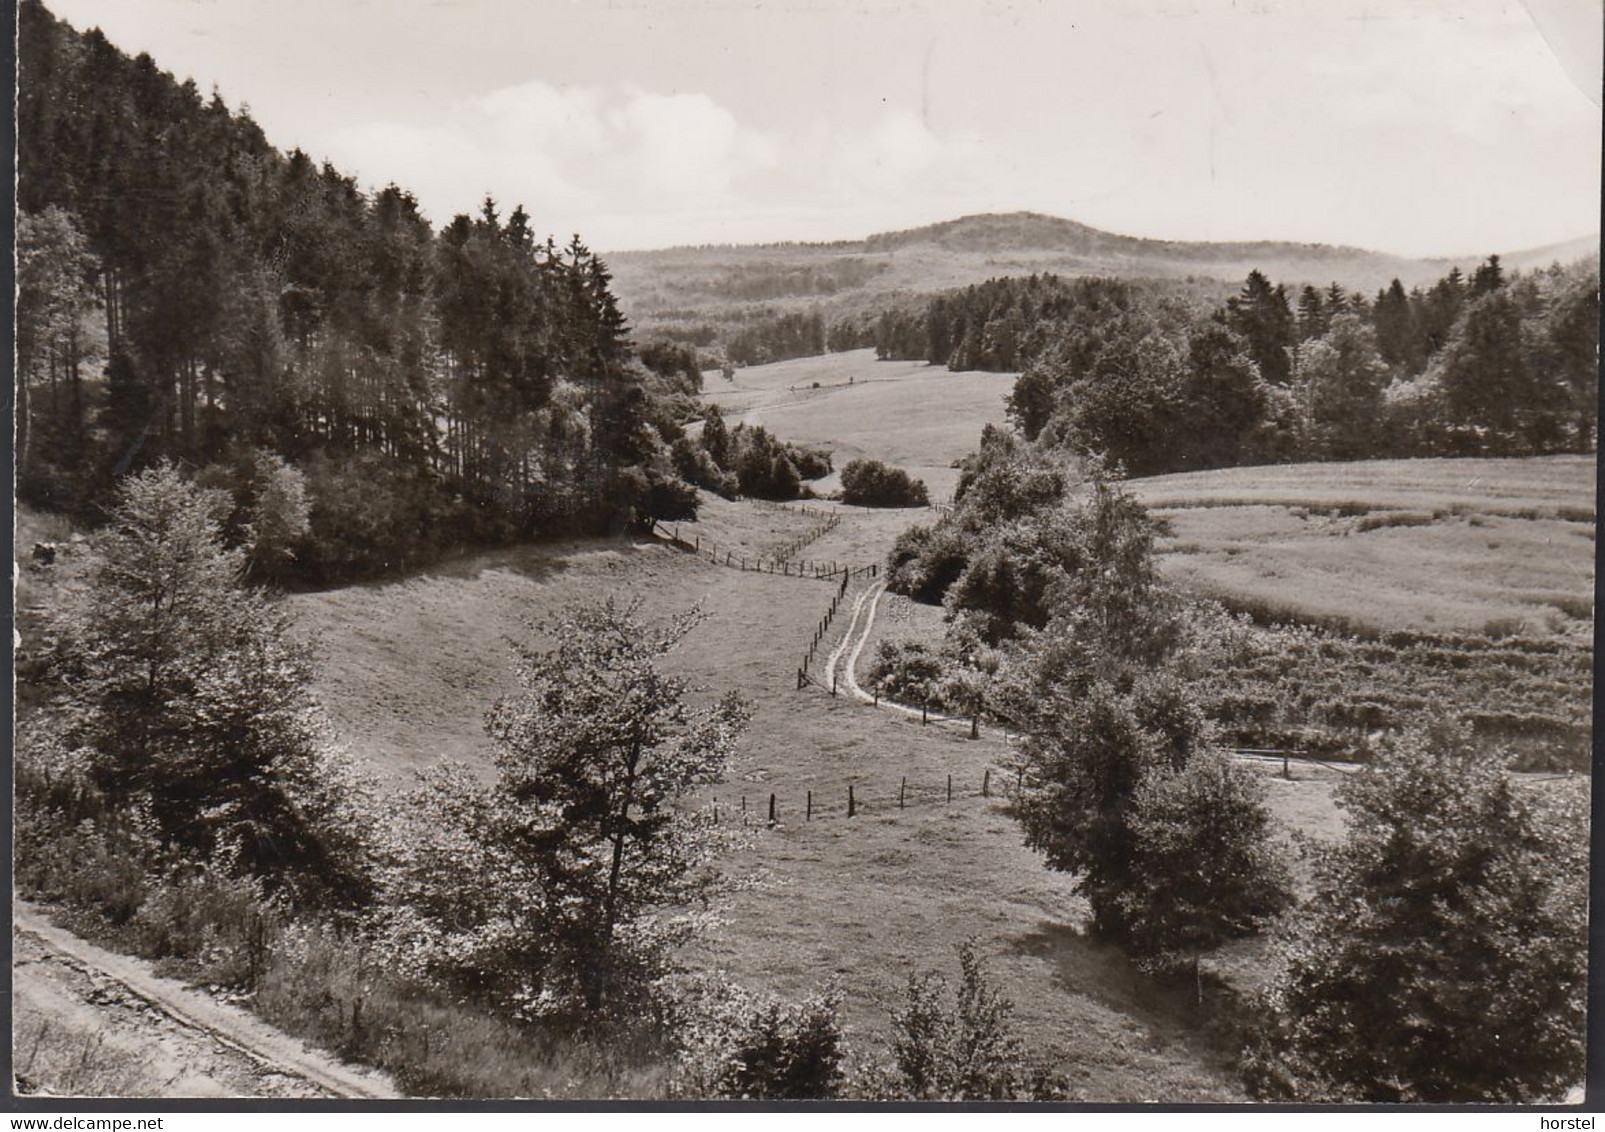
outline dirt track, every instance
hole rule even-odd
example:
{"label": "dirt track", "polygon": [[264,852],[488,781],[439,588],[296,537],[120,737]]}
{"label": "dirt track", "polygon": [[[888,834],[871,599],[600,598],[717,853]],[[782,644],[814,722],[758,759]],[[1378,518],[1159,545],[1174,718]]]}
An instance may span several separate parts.
{"label": "dirt track", "polygon": [[157,974],[142,960],[108,952],[50,923],[39,910],[19,901],[13,905],[13,1070],[18,1091],[56,1095],[111,1095],[131,1097],[390,1098],[400,1095],[382,1074],[344,1065],[237,1008]]}

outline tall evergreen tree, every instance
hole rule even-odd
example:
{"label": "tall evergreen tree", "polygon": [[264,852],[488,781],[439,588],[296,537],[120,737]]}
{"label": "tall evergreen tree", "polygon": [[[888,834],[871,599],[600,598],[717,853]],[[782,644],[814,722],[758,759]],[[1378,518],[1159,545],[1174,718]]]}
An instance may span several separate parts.
{"label": "tall evergreen tree", "polygon": [[1291,375],[1291,349],[1294,344],[1295,323],[1284,286],[1274,286],[1258,269],[1250,272],[1240,293],[1228,300],[1225,315],[1226,323],[1243,337],[1262,377],[1273,385],[1287,385]]}

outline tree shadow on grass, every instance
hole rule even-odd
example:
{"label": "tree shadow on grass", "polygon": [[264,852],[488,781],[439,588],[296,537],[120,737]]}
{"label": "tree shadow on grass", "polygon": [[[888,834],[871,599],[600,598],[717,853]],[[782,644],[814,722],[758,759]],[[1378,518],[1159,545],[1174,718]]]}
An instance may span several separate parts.
{"label": "tree shadow on grass", "polygon": [[623,536],[614,538],[604,537],[575,537],[521,543],[491,548],[466,548],[432,560],[393,569],[357,581],[325,586],[308,587],[308,592],[354,588],[379,589],[415,580],[474,580],[489,571],[505,571],[539,583],[566,570],[572,558],[582,554],[607,551],[629,554],[651,547],[663,545],[660,541],[642,536]]}
{"label": "tree shadow on grass", "polygon": [[1178,975],[1155,976],[1142,971],[1119,946],[1099,939],[1079,927],[1044,921],[1036,929],[1012,939],[1014,953],[1044,960],[1051,965],[1053,984],[1063,991],[1081,996],[1139,1024],[1155,1046],[1179,1046],[1229,1079],[1236,1076],[1249,1018],[1247,1004],[1236,989],[1205,969],[1197,981],[1191,968]]}

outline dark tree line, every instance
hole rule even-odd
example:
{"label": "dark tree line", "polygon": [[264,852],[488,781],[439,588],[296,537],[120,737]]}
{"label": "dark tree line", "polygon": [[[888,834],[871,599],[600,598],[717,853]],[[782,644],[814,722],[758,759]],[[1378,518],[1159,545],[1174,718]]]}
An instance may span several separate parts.
{"label": "dark tree line", "polygon": [[1302,288],[1295,303],[1286,288],[1253,271],[1239,292],[1211,314],[1137,284],[1097,279],[1066,281],[1050,275],[1000,279],[934,297],[924,310],[886,311],[877,324],[876,348],[881,358],[919,358],[954,369],[1022,370],[1011,398],[1011,415],[1026,437],[1110,456],[1133,474],[1288,460],[1467,454],[1513,455],[1593,449],[1597,406],[1598,274],[1592,263],[1512,276],[1492,256],[1468,278],[1453,269],[1430,288],[1407,291],[1397,281],[1370,300],[1339,286]]}
{"label": "dark tree line", "polygon": [[737,365],[759,365],[792,358],[820,355],[826,352],[827,332],[824,317],[818,310],[804,312],[773,315],[743,326],[730,334],[725,344],[726,357]]}
{"label": "dark tree line", "polygon": [[685,481],[732,499],[741,496],[781,501],[813,496],[804,481],[818,479],[830,474],[832,466],[829,452],[779,440],[760,425],[739,424],[729,429],[716,405],[707,410],[700,438],[681,437],[673,445],[672,456],[676,470]]}
{"label": "dark tree line", "polygon": [[[167,458],[195,468],[236,463],[241,449],[277,453],[306,475],[312,506],[312,543],[300,557],[302,570],[322,577],[396,564],[440,546],[563,529],[598,529],[639,518],[655,507],[684,508],[660,433],[676,428],[653,396],[659,386],[634,359],[606,266],[576,237],[564,247],[538,239],[522,207],[506,215],[488,198],[477,216],[458,215],[436,233],[400,187],[367,193],[334,167],[273,148],[248,113],[161,71],[147,54],[130,59],[95,30],[80,34],[30,0],[19,10],[18,199],[25,284],[19,297],[19,321],[38,331],[24,341],[18,377],[25,443],[20,449],[19,494],[41,505],[97,515],[116,476]],[[392,546],[333,549],[353,494],[392,508],[374,527],[391,533]]]}
{"label": "dark tree line", "polygon": [[1019,368],[1047,344],[1052,326],[1068,318],[1080,307],[1126,302],[1128,292],[1124,285],[1099,279],[1064,280],[1050,273],[994,279],[932,297],[923,309],[903,307],[885,311],[876,323],[874,344],[881,359],[923,360],[957,371],[974,370],[1007,371]]}

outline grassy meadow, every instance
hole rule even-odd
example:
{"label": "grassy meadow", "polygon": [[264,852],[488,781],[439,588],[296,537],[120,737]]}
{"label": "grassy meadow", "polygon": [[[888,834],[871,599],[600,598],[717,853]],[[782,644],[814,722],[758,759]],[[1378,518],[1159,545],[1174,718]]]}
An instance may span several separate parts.
{"label": "grassy meadow", "polygon": [[[1058,1048],[1075,1088],[1090,1100],[1240,1099],[1232,1043],[1212,1020],[1232,999],[1218,988],[1200,1011],[1187,988],[1162,985],[1138,973],[1119,950],[1089,938],[1069,877],[1049,872],[1024,845],[996,785],[1008,779],[1009,750],[993,738],[976,742],[794,684],[795,667],[835,589],[828,583],[727,569],[655,542],[574,543],[466,558],[403,581],[288,597],[298,619],[320,641],[318,692],[337,729],[382,792],[404,787],[413,771],[450,756],[485,766],[490,753],[481,717],[497,696],[512,689],[506,636],[534,637],[525,626],[576,600],[649,594],[653,608],[667,612],[701,602],[710,617],[668,661],[706,696],[737,689],[753,703],[754,717],[727,783],[705,791],[704,804],[717,800],[723,820],[740,821],[743,796],[751,822],[749,847],[726,864],[731,877],[746,880],[721,910],[722,923],[689,957],[699,969],[719,970],[743,985],[797,997],[832,982],[844,991],[844,1017],[858,1045],[876,1045],[911,968],[956,972],[955,946],[972,937],[1016,1008],[1021,1029],[1044,1050]],[[909,514],[842,508],[843,523],[801,553],[877,560]],[[783,539],[786,516],[770,509],[712,501],[701,522],[681,525],[681,537],[741,538],[754,547]],[[1325,777],[1313,773],[1272,788],[1290,828],[1330,834],[1340,828]],[[780,823],[771,830],[761,821],[770,792],[777,795]],[[981,776],[994,767],[994,797],[980,798]],[[906,777],[911,804],[899,811],[896,796]],[[954,802],[942,802],[947,775],[954,778]],[[859,813],[844,815],[850,783]],[[817,816],[805,820],[810,790]]]}
{"label": "grassy meadow", "polygon": [[1134,480],[1129,487],[1167,526],[1159,545],[1166,574],[1191,590],[1267,620],[1308,622],[1371,635],[1390,631],[1590,638],[1594,581],[1594,459],[1565,456],[1515,459],[1431,459],[1241,468]]}
{"label": "grassy meadow", "polygon": [[[868,456],[899,467],[926,482],[934,501],[950,498],[958,477],[951,465],[975,449],[984,424],[1005,422],[1004,398],[1014,386],[1015,374],[972,372],[956,373],[920,362],[876,360],[874,351],[866,349],[739,369],[728,383],[715,370],[704,376],[704,401],[719,405],[732,425],[738,421],[762,425],[785,440],[831,448],[837,473],[851,459]],[[839,486],[837,474],[814,484],[816,490],[829,491]]]}

